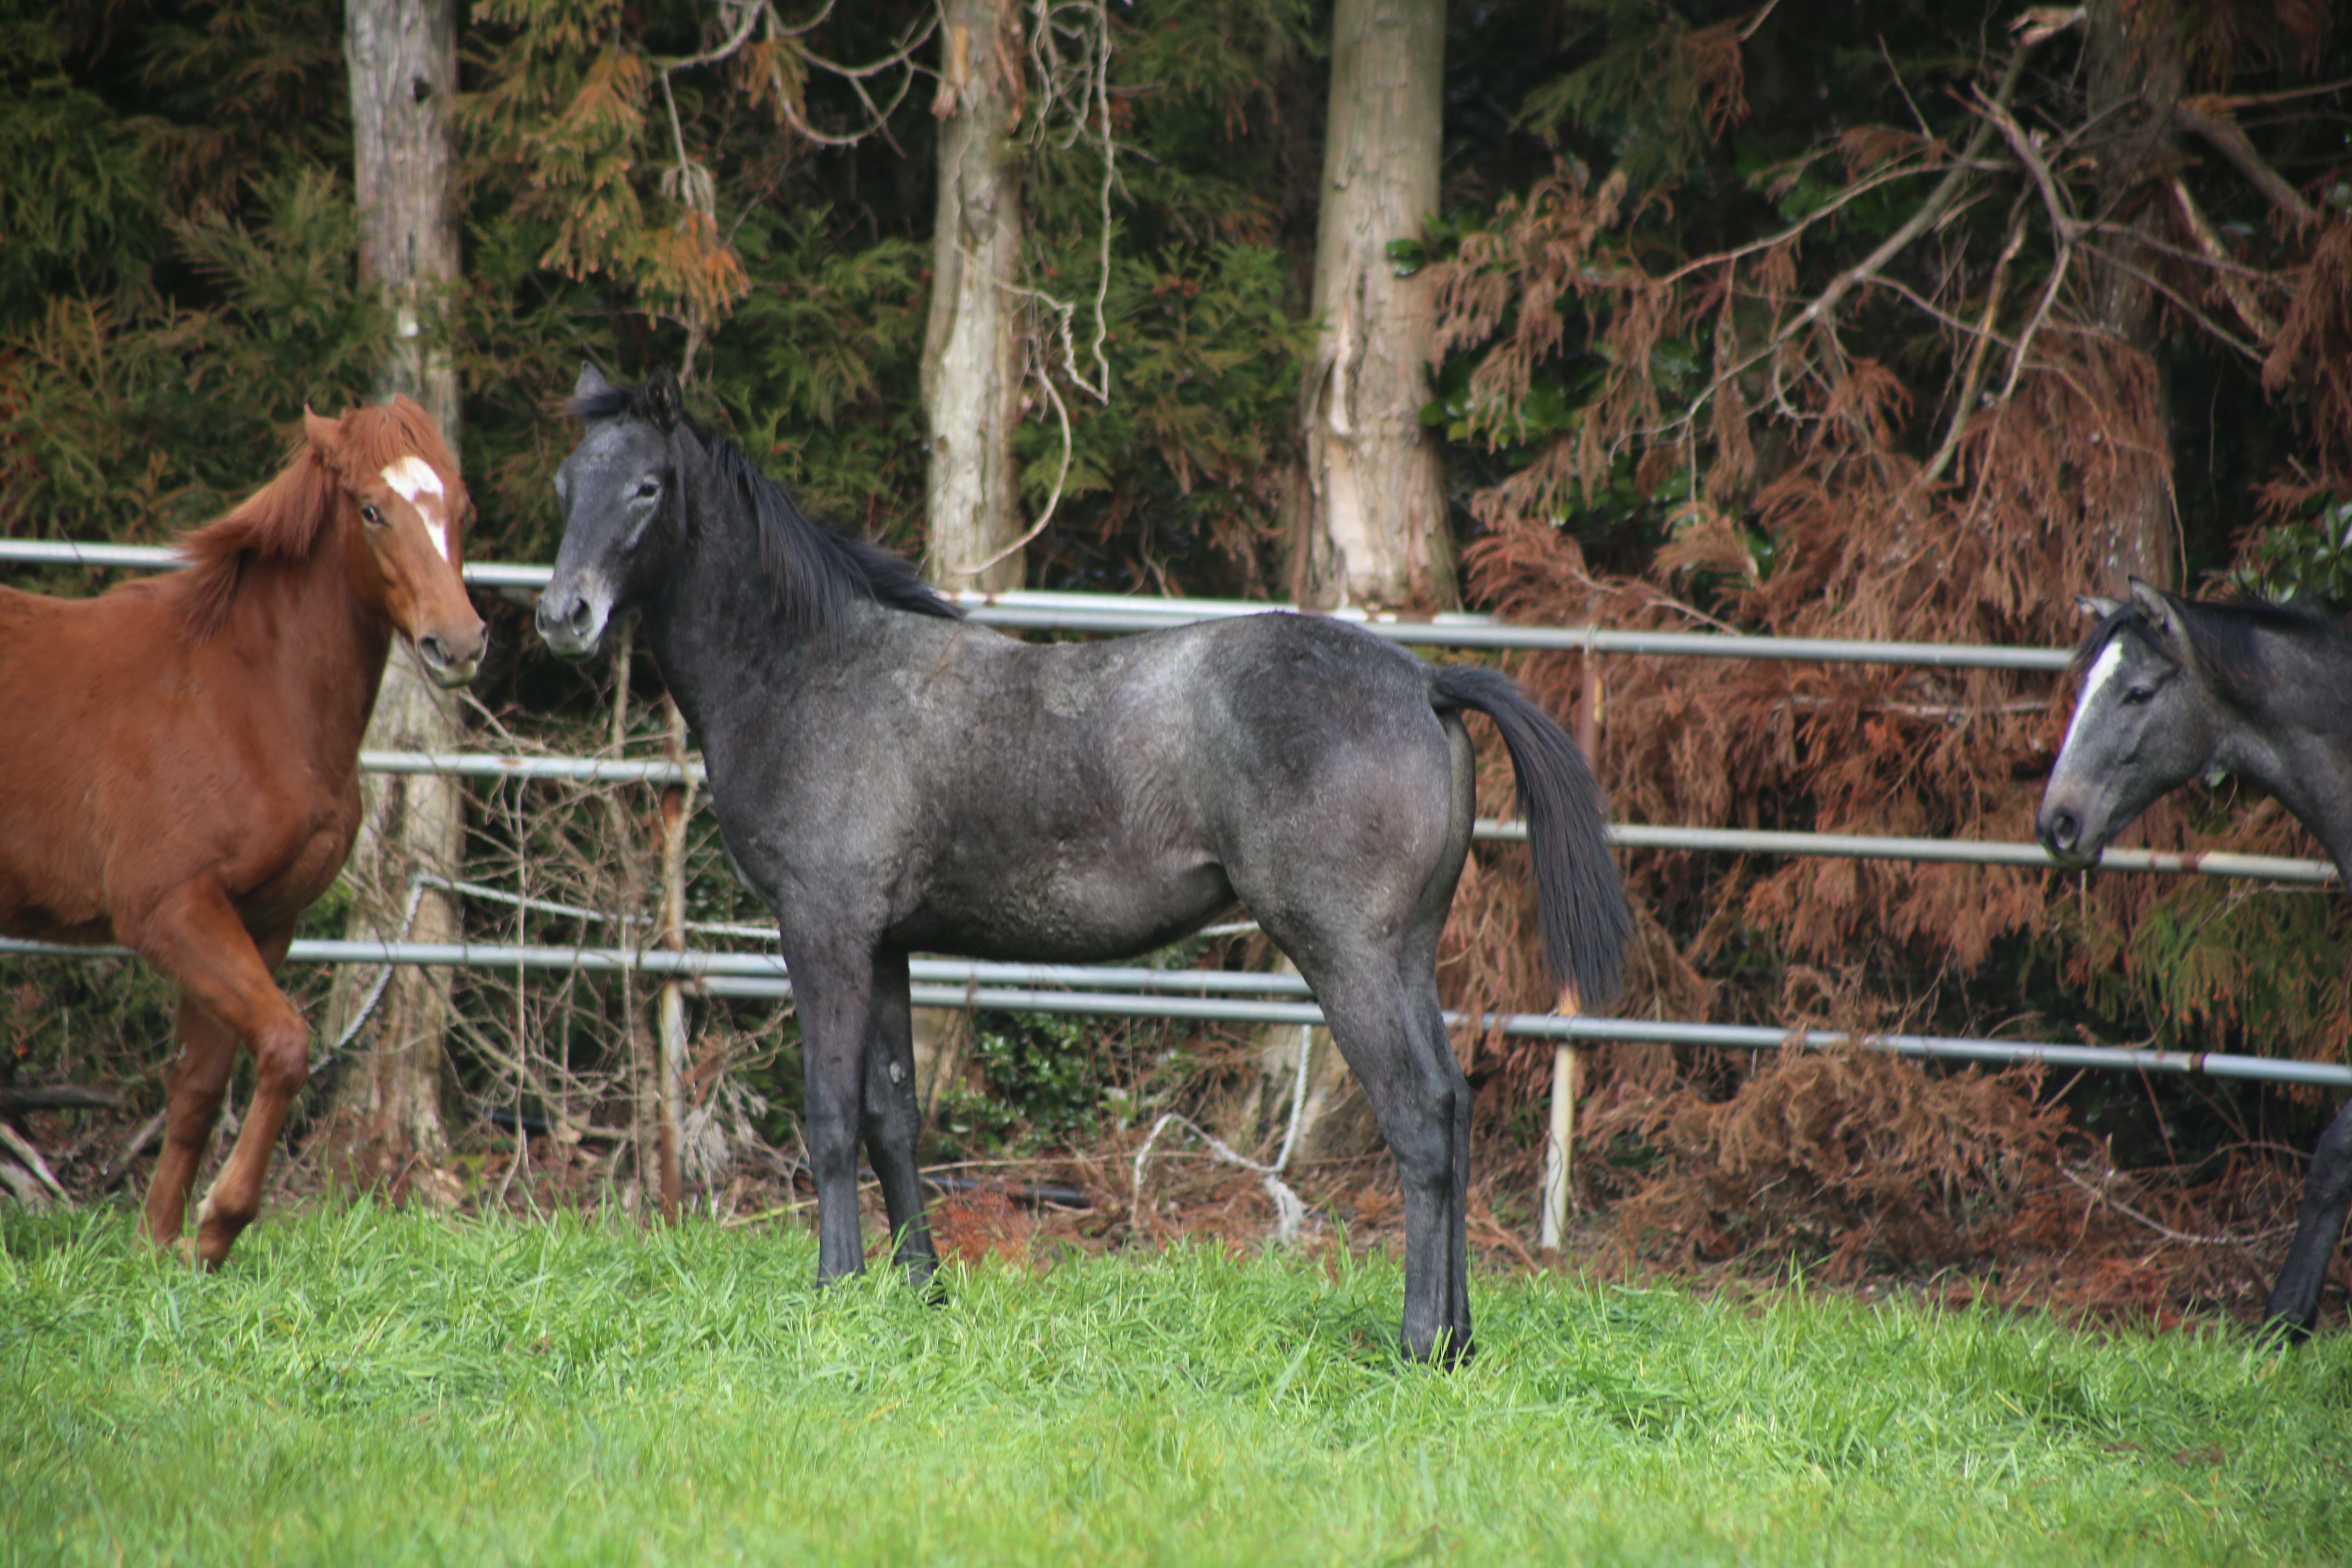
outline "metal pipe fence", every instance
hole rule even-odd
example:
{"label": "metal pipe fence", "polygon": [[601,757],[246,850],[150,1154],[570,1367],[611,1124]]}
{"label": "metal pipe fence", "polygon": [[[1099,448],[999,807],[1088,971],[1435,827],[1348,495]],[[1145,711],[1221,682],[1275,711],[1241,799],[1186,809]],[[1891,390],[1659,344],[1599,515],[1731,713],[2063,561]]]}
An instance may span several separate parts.
{"label": "metal pipe fence", "polygon": [[[995,964],[952,960],[912,960],[917,1005],[1316,1026],[1324,1021],[1305,987],[1297,977],[1122,967]],[[1464,613],[1412,618],[1334,611],[1389,640],[1419,645],[2053,671],[2066,668],[2072,650],[1514,626]],[[766,955],[652,950],[305,941],[293,944],[292,962],[638,972],[690,978],[709,994],[742,998],[790,996],[791,982],[780,960]],[[1906,1035],[1867,1036],[1864,1044],[1919,1058],[2179,1073],[2352,1088],[2352,1068],[2231,1055]],[[2053,868],[2038,845],[1622,824],[1608,830],[1617,847],[1848,858]],[[976,622],[1012,628],[1127,633],[1244,614],[1297,613],[1286,605],[1224,600],[1147,600],[1111,595],[1019,592],[956,595]],[[699,762],[365,752],[362,768],[383,773],[437,773],[473,778],[666,784],[706,778]],[[1843,1032],[1551,1015],[1481,1015],[1480,1026],[1527,1038],[1700,1045],[1748,1049],[1847,1043]],[[2334,880],[2332,862],[2276,857],[2109,849],[2102,869],[2259,879],[2305,886]],[[154,570],[182,563],[169,549],[0,541],[0,563]],[[544,586],[550,567],[472,563],[465,575],[478,586],[524,589]],[[0,940],[0,954],[89,955],[121,951]],[[1480,818],[1476,835],[1488,841],[1524,841],[1525,824]]]}

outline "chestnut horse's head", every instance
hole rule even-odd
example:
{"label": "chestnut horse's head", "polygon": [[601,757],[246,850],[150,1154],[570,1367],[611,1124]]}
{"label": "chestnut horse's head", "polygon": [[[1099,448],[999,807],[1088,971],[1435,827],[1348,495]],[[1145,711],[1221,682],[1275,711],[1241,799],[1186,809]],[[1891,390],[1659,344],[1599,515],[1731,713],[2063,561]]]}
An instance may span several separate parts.
{"label": "chestnut horse's head", "polygon": [[359,599],[378,610],[413,644],[432,680],[446,689],[471,681],[487,644],[487,628],[469,601],[461,574],[463,530],[473,510],[467,489],[430,416],[414,401],[399,395],[388,405],[353,409],[336,421],[305,411],[306,436],[312,449],[339,479],[352,588]]}

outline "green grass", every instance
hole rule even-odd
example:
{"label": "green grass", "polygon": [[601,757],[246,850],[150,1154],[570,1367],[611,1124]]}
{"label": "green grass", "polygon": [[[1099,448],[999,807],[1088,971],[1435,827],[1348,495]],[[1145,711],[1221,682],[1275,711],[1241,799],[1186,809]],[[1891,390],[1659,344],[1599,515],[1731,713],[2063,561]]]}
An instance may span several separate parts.
{"label": "green grass", "polygon": [[1480,1357],[1452,1376],[1400,1363],[1391,1352],[1402,1278],[1382,1260],[1341,1268],[1191,1247],[1148,1258],[1074,1259],[1041,1276],[992,1268],[951,1273],[950,1304],[931,1307],[885,1272],[819,1295],[809,1239],[689,1226],[649,1233],[580,1220],[458,1222],[359,1206],[272,1212],[216,1278],[148,1262],[121,1213],[0,1217],[0,1563],[836,1563],[2352,1562],[2352,1340],[2271,1354],[2232,1331],[2196,1336],[2079,1333],[2049,1321],[1786,1294],[1761,1308],[1566,1279],[1477,1279]]}

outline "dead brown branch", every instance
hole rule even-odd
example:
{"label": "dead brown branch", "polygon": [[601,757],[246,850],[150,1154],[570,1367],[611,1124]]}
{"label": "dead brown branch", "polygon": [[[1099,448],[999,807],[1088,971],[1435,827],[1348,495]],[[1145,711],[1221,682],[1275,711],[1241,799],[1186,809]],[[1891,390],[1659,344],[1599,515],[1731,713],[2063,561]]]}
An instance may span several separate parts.
{"label": "dead brown branch", "polygon": [[2301,227],[2317,223],[2319,216],[2294,187],[2263,160],[2221,104],[2210,100],[2183,100],[2173,105],[2173,114],[2178,122],[2219,152],[2237,171]]}

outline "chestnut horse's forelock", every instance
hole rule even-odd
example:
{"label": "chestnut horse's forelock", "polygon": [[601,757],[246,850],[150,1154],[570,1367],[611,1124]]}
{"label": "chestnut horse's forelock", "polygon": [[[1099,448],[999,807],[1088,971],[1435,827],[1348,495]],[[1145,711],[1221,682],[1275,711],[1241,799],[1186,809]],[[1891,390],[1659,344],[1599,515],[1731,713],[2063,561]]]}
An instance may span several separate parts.
{"label": "chestnut horse's forelock", "polygon": [[[182,538],[178,547],[190,564],[179,583],[192,635],[206,637],[224,625],[241,578],[247,554],[296,559],[306,557],[316,548],[329,520],[340,516],[335,492],[349,481],[375,476],[409,457],[423,460],[437,474],[446,493],[460,482],[456,465],[429,415],[416,403],[404,396],[388,405],[353,409],[340,420],[341,449],[331,453],[304,439],[297,443],[283,471],[225,517]],[[454,506],[445,521],[453,551],[462,519]]]}

